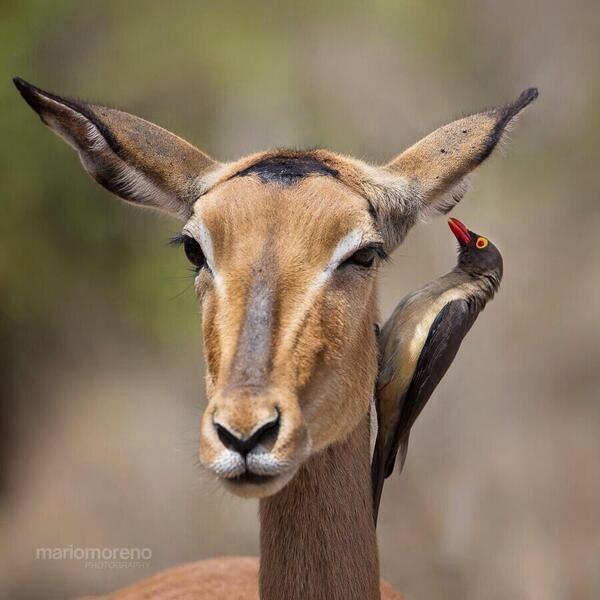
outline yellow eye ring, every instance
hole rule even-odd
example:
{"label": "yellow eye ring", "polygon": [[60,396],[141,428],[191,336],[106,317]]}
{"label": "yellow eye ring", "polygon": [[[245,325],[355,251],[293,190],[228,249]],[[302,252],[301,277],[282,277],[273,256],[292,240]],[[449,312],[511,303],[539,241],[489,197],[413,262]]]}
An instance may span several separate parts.
{"label": "yellow eye ring", "polygon": [[489,243],[487,239],[479,236],[476,242],[476,246],[478,249],[482,249],[486,247],[488,244]]}

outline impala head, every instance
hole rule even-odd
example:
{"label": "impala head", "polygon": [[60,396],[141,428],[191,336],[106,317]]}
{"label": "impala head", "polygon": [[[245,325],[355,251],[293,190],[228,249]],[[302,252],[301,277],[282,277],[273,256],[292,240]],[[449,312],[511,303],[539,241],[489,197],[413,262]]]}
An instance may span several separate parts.
{"label": "impala head", "polygon": [[118,110],[67,100],[16,79],[17,88],[43,121],[77,150],[85,168],[100,184],[127,201],[166,211],[184,221],[179,241],[197,270],[195,288],[203,308],[203,331],[207,370],[208,405],[201,422],[200,460],[235,493],[244,496],[268,496],[285,486],[308,456],[346,437],[368,412],[377,370],[377,354],[374,326],[376,319],[376,274],[383,258],[397,246],[421,216],[448,212],[464,195],[466,176],[491,153],[511,119],[537,96],[536,90],[527,90],[513,104],[467,117],[438,129],[384,166],[377,167],[323,150],[300,152],[283,150],[253,155],[232,163],[219,163],[178,137],[146,121]]}

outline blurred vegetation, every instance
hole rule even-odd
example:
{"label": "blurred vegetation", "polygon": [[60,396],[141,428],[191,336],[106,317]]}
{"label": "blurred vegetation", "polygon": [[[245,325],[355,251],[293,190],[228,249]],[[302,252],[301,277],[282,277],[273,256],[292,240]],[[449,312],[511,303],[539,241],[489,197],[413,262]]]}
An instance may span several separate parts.
{"label": "blurred vegetation", "polygon": [[[600,216],[598,193],[600,70],[600,3],[589,0],[562,0],[357,1],[150,1],[0,0],[0,364],[0,478],[19,508],[51,487],[42,472],[23,468],[25,449],[38,461],[38,433],[52,429],[54,413],[64,415],[64,442],[56,480],[72,486],[76,506],[83,490],[91,490],[82,520],[57,519],[77,532],[106,531],[108,546],[120,534],[149,535],[147,521],[130,522],[141,493],[154,517],[181,498],[140,482],[135,499],[110,512],[99,498],[104,476],[118,499],[137,474],[153,481],[172,471],[174,490],[188,490],[192,476],[164,463],[165,448],[144,465],[139,458],[121,482],[122,456],[104,464],[102,454],[127,438],[117,436],[135,420],[139,437],[159,446],[170,419],[193,420],[200,396],[199,383],[187,401],[189,373],[200,374],[200,325],[187,262],[180,251],[165,246],[180,224],[117,201],[84,174],[72,149],[43,128],[9,81],[16,74],[47,90],[122,108],[174,131],[223,161],[270,146],[326,147],[373,161],[385,161],[437,126],[464,112],[507,101],[530,84],[540,86],[541,98],[512,133],[514,149],[481,170],[457,214],[497,239],[505,254],[506,276],[498,302],[486,315],[477,346],[490,354],[472,352],[454,371],[488,386],[485,409],[467,405],[473,428],[517,449],[498,462],[486,455],[480,438],[469,439],[461,456],[464,413],[442,413],[429,447],[446,442],[449,465],[416,449],[413,459],[423,470],[406,472],[406,487],[394,495],[406,519],[383,512],[382,563],[386,575],[416,597],[475,598],[591,598],[600,595],[599,569],[590,557],[600,538],[600,524],[584,519],[585,507],[600,503],[600,491],[591,481],[577,499],[563,498],[557,470],[567,479],[581,460],[600,454],[593,440],[599,439],[597,317]],[[153,564],[153,568],[212,552],[255,550],[251,543],[216,537],[233,517],[215,500],[209,519],[196,509],[196,496],[181,521],[151,529],[156,547],[178,546]],[[415,230],[383,277],[382,302],[384,315],[403,294],[446,269],[453,259],[441,224]],[[481,489],[495,498],[478,522],[499,524],[497,529],[472,531],[465,545],[436,502],[445,493],[452,499],[454,481],[467,482],[460,491]],[[10,573],[22,598],[44,597],[44,569],[31,561],[31,549],[56,516],[23,537],[23,573]],[[184,364],[190,368],[168,391],[180,400],[171,407],[161,399],[135,412],[136,392],[152,395],[145,382],[165,379]],[[505,532],[513,510],[522,515],[516,526],[525,540],[515,552],[528,567],[510,565],[516,531],[498,547],[506,571],[499,569],[489,543]],[[136,359],[147,369],[123,377],[133,388],[103,395],[118,365],[136,365]],[[105,403],[120,416],[119,398],[131,408],[126,424],[95,413]],[[256,538],[252,517],[235,506],[244,540]],[[187,520],[194,514],[196,528],[212,527],[208,540],[191,540]],[[468,394],[448,396],[456,403],[482,400],[471,382]],[[507,593],[481,594],[485,574]],[[412,553],[398,553],[396,536],[413,541]],[[112,581],[96,573],[97,591],[111,590]],[[80,582],[95,575],[72,569],[73,581]],[[114,578],[140,578],[144,573],[111,573]],[[80,451],[89,464],[71,466]],[[93,474],[79,485],[79,471]],[[507,482],[504,501],[497,481]],[[54,564],[55,589],[62,589]],[[63,389],[65,379],[78,392]],[[106,430],[92,428],[99,418]],[[98,357],[110,354],[103,368]]]}

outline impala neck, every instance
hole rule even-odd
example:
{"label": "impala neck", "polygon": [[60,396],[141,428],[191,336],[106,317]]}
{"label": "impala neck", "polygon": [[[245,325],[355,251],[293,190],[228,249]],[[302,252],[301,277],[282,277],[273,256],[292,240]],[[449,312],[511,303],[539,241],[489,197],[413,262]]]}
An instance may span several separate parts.
{"label": "impala neck", "polygon": [[369,421],[366,417],[347,440],[335,445],[312,457],[302,466],[296,476],[281,492],[260,502],[261,531],[261,559],[259,581],[261,600],[379,600],[379,570],[375,531],[372,512],[370,477]]}

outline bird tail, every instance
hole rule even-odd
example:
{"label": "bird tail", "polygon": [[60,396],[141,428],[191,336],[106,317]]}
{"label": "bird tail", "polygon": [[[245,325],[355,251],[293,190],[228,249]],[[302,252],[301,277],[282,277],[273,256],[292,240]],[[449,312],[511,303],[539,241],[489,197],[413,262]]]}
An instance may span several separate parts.
{"label": "bird tail", "polygon": [[373,514],[375,525],[377,525],[378,514],[381,497],[385,478],[386,478],[386,466],[385,445],[383,440],[378,434],[375,446],[371,468],[372,489],[373,509]]}
{"label": "bird tail", "polygon": [[378,514],[384,482],[393,472],[396,461],[398,462],[398,474],[402,472],[406,459],[408,448],[409,436],[410,430],[403,437],[400,441],[397,452],[392,452],[386,451],[384,440],[378,435],[375,446],[372,462],[371,471],[372,485],[373,513],[375,524],[377,525]]}
{"label": "bird tail", "polygon": [[[395,461],[398,465],[398,474],[402,473],[406,460],[408,450],[408,446],[409,438],[410,431],[405,434],[405,435],[400,442],[397,457]],[[393,471],[394,466],[394,462],[392,462],[391,467],[387,473],[385,477],[389,477]]]}

